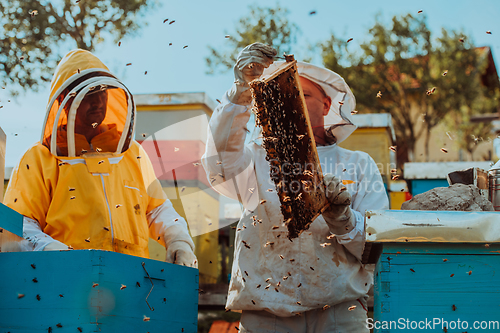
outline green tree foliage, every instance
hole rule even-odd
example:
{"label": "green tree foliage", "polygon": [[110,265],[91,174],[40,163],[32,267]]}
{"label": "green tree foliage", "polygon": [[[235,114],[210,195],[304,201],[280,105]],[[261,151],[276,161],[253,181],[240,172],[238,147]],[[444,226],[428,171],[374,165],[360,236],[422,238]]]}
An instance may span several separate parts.
{"label": "green tree foliage", "polygon": [[39,0],[30,1],[18,0],[0,0],[0,21],[4,31],[0,37],[0,65],[2,85],[17,85],[24,89],[36,89],[41,82],[49,81],[54,67],[61,56],[58,51],[62,45],[67,45],[71,48],[80,48],[93,51],[97,45],[104,40],[104,36],[111,36],[116,42],[125,36],[138,30],[146,22],[140,19],[147,9],[155,6],[155,0],[61,0],[57,1]]}
{"label": "green tree foliage", "polygon": [[[480,131],[484,136],[486,126],[478,126],[465,130],[472,125],[466,121],[476,112],[492,112],[496,106],[496,100],[487,99],[494,95],[481,82],[480,78],[484,71],[484,61],[478,54],[472,43],[460,33],[443,31],[440,38],[433,40],[430,31],[427,27],[425,16],[414,17],[409,14],[401,17],[394,17],[389,27],[381,23],[377,16],[375,25],[367,32],[368,40],[359,45],[361,49],[358,53],[349,51],[350,46],[346,40],[342,40],[334,36],[319,45],[325,66],[335,71],[344,77],[354,92],[359,112],[385,112],[391,114],[396,132],[398,151],[398,162],[402,163],[413,159],[416,141],[423,136],[426,140],[426,159],[429,155],[430,131],[446,118],[460,123],[464,129],[456,133],[461,137],[467,136],[469,131],[473,131],[477,137]],[[466,149],[462,143],[460,148]],[[464,109],[466,105],[472,106]]]}
{"label": "green tree foliage", "polygon": [[207,74],[214,74],[217,70],[226,71],[233,67],[239,51],[246,46],[255,42],[259,42],[273,46],[278,52],[279,55],[285,52],[290,54],[292,46],[295,42],[299,29],[296,25],[288,21],[288,10],[277,5],[274,9],[267,7],[263,8],[253,5],[249,6],[249,14],[240,19],[235,28],[235,33],[229,35],[226,47],[221,51],[209,46],[210,55],[205,58],[208,69]]}

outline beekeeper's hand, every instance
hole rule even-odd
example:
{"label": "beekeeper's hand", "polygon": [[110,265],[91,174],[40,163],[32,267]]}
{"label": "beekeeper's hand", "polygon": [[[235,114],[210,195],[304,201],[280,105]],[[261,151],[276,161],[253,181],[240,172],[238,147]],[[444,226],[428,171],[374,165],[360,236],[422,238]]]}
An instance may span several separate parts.
{"label": "beekeeper's hand", "polygon": [[166,262],[185,266],[197,268],[198,267],[197,263],[197,259],[190,245],[184,241],[173,241],[168,247],[167,249]]}
{"label": "beekeeper's hand", "polygon": [[322,214],[329,227],[330,231],[334,234],[342,235],[350,232],[354,228],[355,218],[350,207],[351,199],[351,195],[343,185],[340,179],[331,174],[326,174],[324,177],[324,182],[326,190],[326,196],[330,203],[330,205]]}
{"label": "beekeeper's hand", "polygon": [[246,105],[250,104],[252,100],[248,83],[255,79],[259,78],[262,74],[265,68],[269,67],[269,65],[273,63],[273,57],[276,56],[277,52],[273,47],[260,43],[254,43],[244,48],[239,54],[234,69],[235,82],[227,94],[229,101],[235,104]]}
{"label": "beekeeper's hand", "polygon": [[54,241],[46,245],[43,249],[43,251],[50,251],[65,250],[69,250],[69,247],[66,245],[58,241]]}

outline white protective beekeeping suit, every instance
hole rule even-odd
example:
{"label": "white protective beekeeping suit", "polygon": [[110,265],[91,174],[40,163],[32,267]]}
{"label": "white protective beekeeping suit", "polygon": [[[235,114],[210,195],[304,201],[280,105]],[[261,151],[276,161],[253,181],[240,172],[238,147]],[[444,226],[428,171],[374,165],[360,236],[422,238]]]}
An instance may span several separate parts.
{"label": "white protective beekeeping suit", "polygon": [[[354,229],[346,234],[338,234],[332,239],[327,239],[331,234],[323,216],[319,216],[305,232],[291,242],[286,236],[287,232],[280,209],[280,202],[270,175],[270,164],[265,160],[266,152],[262,147],[258,128],[249,143],[245,144],[246,126],[250,116],[250,107],[231,103],[226,94],[210,120],[206,151],[202,161],[213,187],[223,195],[241,201],[245,209],[238,225],[234,247],[235,252],[227,305],[227,309],[242,310],[265,310],[283,318],[307,311],[359,299],[366,295],[373,283],[373,273],[360,262],[365,240],[364,215],[366,210],[388,209],[388,201],[385,189],[378,169],[372,158],[364,152],[347,150],[337,146],[357,128],[351,121],[351,112],[355,106],[355,99],[345,81],[337,74],[323,68],[298,62],[299,75],[319,84],[332,100],[331,108],[325,119],[325,128],[331,139],[331,145],[317,147],[323,173],[330,173],[344,180],[353,181],[346,186],[352,197],[351,207],[355,217]],[[275,63],[265,70],[264,74],[274,69],[280,63]]]}

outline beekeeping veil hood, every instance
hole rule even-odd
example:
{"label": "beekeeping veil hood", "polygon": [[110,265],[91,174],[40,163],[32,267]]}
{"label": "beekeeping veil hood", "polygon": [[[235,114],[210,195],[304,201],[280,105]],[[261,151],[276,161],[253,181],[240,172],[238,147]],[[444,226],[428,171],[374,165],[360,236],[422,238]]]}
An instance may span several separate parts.
{"label": "beekeeping veil hood", "polygon": [[[108,69],[98,58],[88,51],[78,49],[70,52],[61,60],[56,69],[51,84],[50,95],[45,119],[40,141],[56,156],[76,157],[88,152],[98,152],[121,153],[128,149],[132,140],[135,122],[135,107],[131,93]],[[80,132],[75,125],[81,118],[94,112],[99,112],[99,120],[90,125],[97,135],[89,142]],[[85,104],[81,101],[86,97],[90,98],[91,94],[100,94],[102,102],[98,105],[93,105],[87,110],[78,107]]]}
{"label": "beekeeping veil hood", "polygon": [[[344,141],[356,128],[352,121],[351,113],[355,108],[355,98],[347,84],[342,77],[333,71],[303,62],[297,62],[297,67],[299,75],[319,85],[330,98],[332,102],[329,112],[324,118],[324,125],[327,136],[333,139],[337,143]],[[264,70],[263,75],[267,75],[275,71],[284,62],[275,62]]]}

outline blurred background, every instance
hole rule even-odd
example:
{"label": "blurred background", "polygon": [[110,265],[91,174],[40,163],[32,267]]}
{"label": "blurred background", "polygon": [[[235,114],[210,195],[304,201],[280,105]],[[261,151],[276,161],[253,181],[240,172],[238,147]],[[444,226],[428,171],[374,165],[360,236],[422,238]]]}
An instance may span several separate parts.
{"label": "blurred background", "polygon": [[[13,168],[27,149],[39,140],[53,71],[61,57],[75,47],[91,50],[121,79],[134,95],[138,111],[136,137],[150,154],[158,177],[178,212],[186,217],[197,247],[200,270],[200,332],[207,332],[216,318],[224,318],[225,322],[238,321],[238,314],[223,312],[231,268],[234,231],[242,209],[239,204],[221,196],[210,188],[200,161],[206,140],[208,121],[220,98],[233,82],[232,68],[239,50],[252,42],[263,42],[274,46],[282,54],[294,54],[295,59],[327,67],[344,77],[357,99],[357,113],[352,116],[359,129],[341,145],[346,148],[367,151],[379,165],[394,210],[413,196],[437,186],[447,186],[446,175],[451,171],[472,167],[488,168],[500,155],[499,79],[496,67],[500,60],[500,1],[419,1],[314,1],[300,2],[244,1],[74,0],[34,1],[0,0],[0,19],[3,27],[0,36],[0,124],[7,141],[0,150],[5,158],[5,186]],[[162,260],[165,252],[155,242],[151,242],[151,257]]]}

